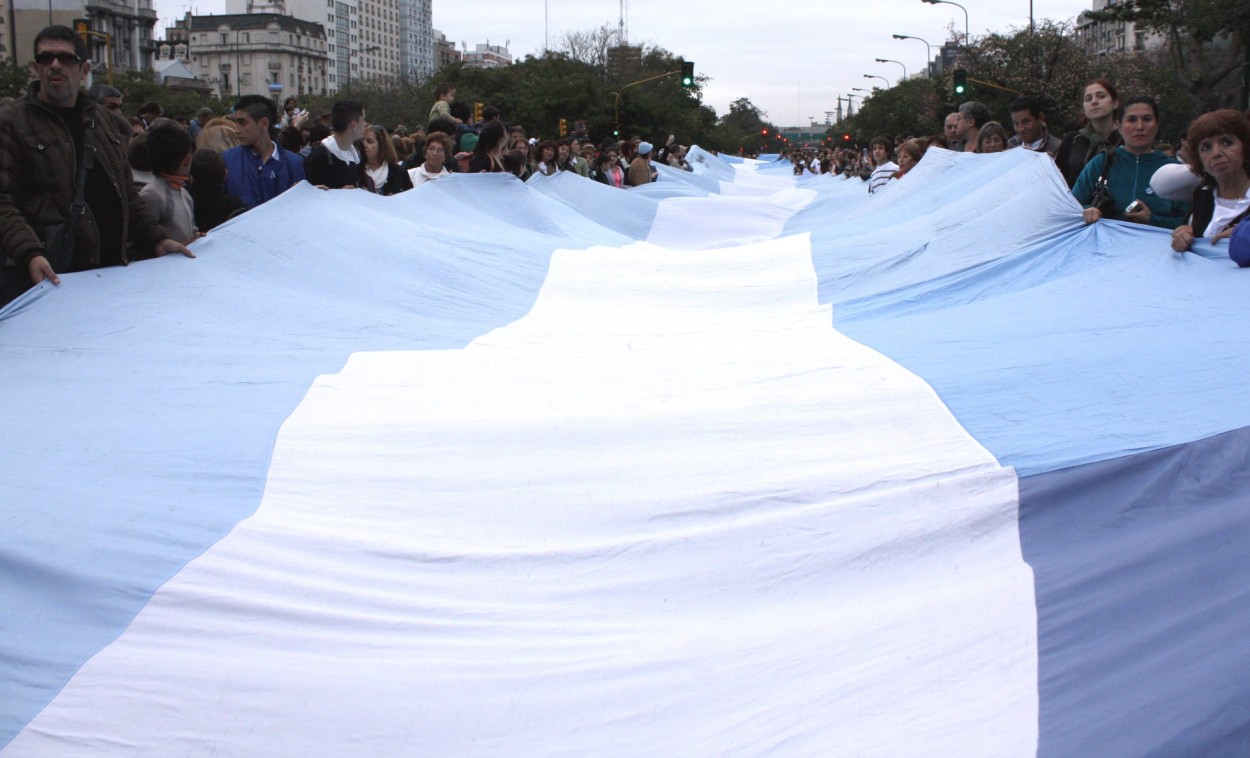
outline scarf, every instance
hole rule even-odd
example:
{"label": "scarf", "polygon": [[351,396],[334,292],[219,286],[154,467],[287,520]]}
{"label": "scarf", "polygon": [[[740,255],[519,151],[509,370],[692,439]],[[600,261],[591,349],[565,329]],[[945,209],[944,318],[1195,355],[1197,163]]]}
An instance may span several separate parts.
{"label": "scarf", "polygon": [[181,191],[187,183],[190,177],[184,175],[164,174],[162,173],[157,175],[163,179],[176,191]]}

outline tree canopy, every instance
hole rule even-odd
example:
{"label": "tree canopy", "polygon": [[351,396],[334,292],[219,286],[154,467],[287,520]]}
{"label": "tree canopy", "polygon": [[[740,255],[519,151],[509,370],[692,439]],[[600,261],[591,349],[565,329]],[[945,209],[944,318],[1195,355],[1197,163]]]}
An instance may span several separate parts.
{"label": "tree canopy", "polygon": [[1069,24],[1043,20],[1032,32],[1026,27],[976,38],[961,54],[957,66],[967,71],[969,90],[958,100],[953,94],[952,70],[935,79],[911,79],[889,89],[875,91],[854,117],[835,127],[840,131],[850,131],[863,141],[877,134],[896,135],[910,130],[922,135],[940,132],[944,114],[955,111],[962,100],[983,102],[1010,133],[1010,103],[1021,93],[1039,98],[1053,132],[1060,135],[1064,122],[1080,118],[1083,87],[1100,76],[1114,83],[1122,100],[1135,95],[1148,95],[1160,102],[1162,139],[1174,140],[1195,116],[1210,106],[1186,84],[1191,83],[1175,68],[1169,49],[1121,53],[1105,56],[1091,55],[1076,39]]}

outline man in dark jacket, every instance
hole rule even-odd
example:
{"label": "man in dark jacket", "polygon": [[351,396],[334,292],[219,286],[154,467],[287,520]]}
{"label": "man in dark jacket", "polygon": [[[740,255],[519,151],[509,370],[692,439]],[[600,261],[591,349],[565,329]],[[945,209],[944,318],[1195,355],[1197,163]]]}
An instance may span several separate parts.
{"label": "man in dark jacket", "polygon": [[[109,113],[78,89],[91,66],[82,39],[66,26],[48,26],[35,37],[32,67],[36,80],[30,84],[27,96],[0,109],[0,256],[4,263],[1,302],[46,279],[59,285],[57,274],[130,263],[125,243],[133,241],[142,258],[177,252],[194,257],[185,246],[170,238],[137,194],[120,136]],[[92,166],[85,176],[84,209],[67,244],[54,244],[71,217],[87,134],[92,144]]]}
{"label": "man in dark jacket", "polygon": [[350,189],[368,186],[362,157],[355,144],[363,138],[367,125],[363,106],[355,101],[340,101],[333,105],[331,116],[333,133],[322,141],[314,146],[304,164],[304,176],[306,180],[322,189]]}
{"label": "man in dark jacket", "polygon": [[1063,141],[1048,132],[1045,115],[1038,100],[1031,96],[1018,96],[1009,107],[1015,135],[1007,143],[1007,148],[1023,147],[1028,150],[1048,153],[1053,160]]}

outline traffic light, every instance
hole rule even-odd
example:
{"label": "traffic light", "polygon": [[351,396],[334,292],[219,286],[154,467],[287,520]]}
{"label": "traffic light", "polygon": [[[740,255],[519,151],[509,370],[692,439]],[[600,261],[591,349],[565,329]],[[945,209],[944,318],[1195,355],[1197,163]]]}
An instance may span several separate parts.
{"label": "traffic light", "polygon": [[967,74],[965,69],[955,69],[953,73],[954,78],[953,91],[956,96],[961,96],[965,94],[967,87]]}
{"label": "traffic light", "polygon": [[91,36],[91,24],[89,19],[75,19],[72,21],[74,30],[90,48],[92,43]]}
{"label": "traffic light", "polygon": [[683,61],[682,65],[680,83],[683,88],[692,88],[695,86],[694,63],[690,61]]}
{"label": "traffic light", "polygon": [[844,133],[842,137],[843,141],[846,142],[850,142],[852,139],[852,135],[849,133]]}
{"label": "traffic light", "polygon": [[475,102],[473,110],[473,119],[475,124],[479,123],[483,121],[483,112],[484,104],[480,102]]}
{"label": "traffic light", "polygon": [[567,136],[567,120],[564,118],[559,118],[559,136],[562,138]]}
{"label": "traffic light", "polygon": [[762,128],[761,131],[761,135],[765,137],[769,136],[768,135],[768,129],[766,128]]}
{"label": "traffic light", "polygon": [[620,133],[619,128],[614,128],[612,133],[614,137],[619,137]]}

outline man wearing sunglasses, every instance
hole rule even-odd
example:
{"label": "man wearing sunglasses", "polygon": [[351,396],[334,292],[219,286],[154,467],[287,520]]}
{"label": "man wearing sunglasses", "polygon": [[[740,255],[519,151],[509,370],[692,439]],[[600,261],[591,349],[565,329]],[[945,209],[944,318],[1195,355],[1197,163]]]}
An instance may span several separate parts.
{"label": "man wearing sunglasses", "polygon": [[[114,117],[79,88],[90,69],[85,42],[66,26],[49,26],[36,35],[31,69],[34,77],[26,96],[0,109],[0,264],[0,305],[42,280],[61,283],[57,274],[130,263],[126,242],[135,242],[135,258],[148,258],[176,252],[195,257],[185,246],[170,238],[137,194]],[[91,170],[85,172],[84,208],[74,208],[80,169],[88,143],[92,150]]]}

